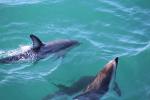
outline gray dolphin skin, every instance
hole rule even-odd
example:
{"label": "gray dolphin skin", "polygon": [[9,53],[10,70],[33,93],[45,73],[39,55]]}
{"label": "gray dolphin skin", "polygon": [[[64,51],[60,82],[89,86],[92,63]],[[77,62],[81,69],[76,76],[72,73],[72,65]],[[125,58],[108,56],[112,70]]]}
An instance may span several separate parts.
{"label": "gray dolphin skin", "polygon": [[116,92],[118,96],[121,96],[121,90],[119,88],[118,83],[117,85],[115,78],[116,80],[116,73],[118,62],[118,57],[116,57],[116,58],[108,62],[104,67],[97,75],[93,81],[88,85],[87,86],[85,90],[86,91],[82,91],[84,92],[78,95],[73,98],[75,100],[100,100],[111,88]]}
{"label": "gray dolphin skin", "polygon": [[70,48],[76,45],[77,45],[81,44],[77,41],[75,40],[58,40],[46,43],[44,43],[36,36],[32,34],[30,36],[31,40],[32,38],[33,46],[28,51],[14,55],[15,56],[8,56],[10,57],[2,58],[0,59],[0,63],[13,63],[23,59],[23,60],[26,59],[38,60],[44,58],[53,53],[61,52],[62,51]]}

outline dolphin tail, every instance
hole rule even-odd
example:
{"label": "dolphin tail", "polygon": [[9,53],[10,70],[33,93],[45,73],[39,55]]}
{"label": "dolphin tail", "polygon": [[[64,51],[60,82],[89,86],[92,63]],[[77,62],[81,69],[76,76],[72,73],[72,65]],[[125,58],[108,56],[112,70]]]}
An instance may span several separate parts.
{"label": "dolphin tail", "polygon": [[116,81],[114,84],[113,90],[118,94],[116,95],[121,96],[121,94],[122,94],[118,84],[117,83]]}

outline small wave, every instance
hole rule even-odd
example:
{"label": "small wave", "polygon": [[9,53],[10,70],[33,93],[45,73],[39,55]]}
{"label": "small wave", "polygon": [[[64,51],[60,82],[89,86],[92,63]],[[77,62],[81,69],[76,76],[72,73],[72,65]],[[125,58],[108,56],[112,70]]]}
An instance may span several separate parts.
{"label": "small wave", "polygon": [[150,41],[148,44],[147,42],[147,46],[146,44],[143,48],[136,48],[135,51],[136,51],[134,55],[140,54],[142,52],[150,48]]}
{"label": "small wave", "polygon": [[3,80],[0,80],[0,84],[2,85],[8,83],[6,82],[10,82],[8,81],[10,80],[14,77],[10,76],[6,76]]}
{"label": "small wave", "polygon": [[19,5],[30,4],[34,4],[39,3],[44,1],[46,0],[0,0],[0,4],[13,5]]}
{"label": "small wave", "polygon": [[[21,82],[21,80],[27,81],[30,80],[44,80],[44,76],[45,77],[49,75],[55,71],[61,64],[62,60],[62,58],[59,59],[55,60],[57,61],[53,61],[52,59],[47,59],[46,61],[40,62],[37,64],[36,63],[36,67],[33,67],[34,64],[33,63],[21,64],[13,65],[16,67],[13,67],[7,68],[7,71],[6,68],[6,67],[0,69],[0,72],[4,74],[1,78],[0,83],[0,84],[4,84],[10,82]],[[45,65],[43,68],[43,63],[47,63],[48,62],[50,63],[50,67],[49,65]],[[11,66],[10,64],[9,66]]]}
{"label": "small wave", "polygon": [[24,26],[28,24],[24,22],[12,22],[3,26],[4,27],[9,28],[15,26]]}
{"label": "small wave", "polygon": [[122,5],[118,2],[116,2],[108,0],[103,0],[105,1],[100,1],[114,7],[118,9],[116,10],[120,10],[127,13],[131,13],[133,10],[133,8],[129,8]]}
{"label": "small wave", "polygon": [[59,59],[61,60],[58,60],[57,64],[54,66],[56,67],[54,67],[47,72],[40,72],[39,75],[43,77],[44,76],[45,76],[49,75],[57,69],[60,65],[62,61],[62,58]]}
{"label": "small wave", "polygon": [[65,0],[49,0],[51,1],[45,0],[0,0],[0,4],[11,5],[9,6],[23,5],[28,5],[41,3],[46,1],[47,3],[54,4],[59,3]]}
{"label": "small wave", "polygon": [[[99,0],[100,2],[105,4],[111,7],[106,8],[108,7],[104,8],[100,7],[97,8],[99,12],[100,11],[110,13],[116,15],[114,16],[118,16],[118,17],[123,19],[124,20],[129,20],[127,21],[134,20],[140,22],[142,22],[145,17],[137,16],[138,15],[147,16],[146,20],[148,20],[149,22],[150,13],[149,9],[142,8],[136,5],[128,6],[127,6],[122,3],[118,1],[105,0],[101,1]],[[143,24],[145,22],[144,20]],[[148,25],[150,24],[145,24]]]}
{"label": "small wave", "polygon": [[111,14],[115,12],[114,10],[103,8],[96,8],[97,11],[108,13],[112,13]]}
{"label": "small wave", "polygon": [[[68,27],[64,27],[52,24],[51,25],[47,24],[49,25],[43,26],[45,27],[44,30],[49,30],[48,33],[51,33],[49,32],[54,33],[59,33],[63,35],[70,35],[70,33],[74,34],[72,33],[80,34],[84,34],[88,35],[88,32],[84,32],[86,31],[82,29],[82,30],[80,29],[85,27],[85,25],[78,24],[76,25],[72,25]],[[65,21],[65,22],[69,23],[66,21]]]}
{"label": "small wave", "polygon": [[63,1],[65,0],[50,0],[49,2],[53,4],[62,2]]}
{"label": "small wave", "polygon": [[13,73],[24,69],[28,67],[26,65],[22,65],[24,66],[21,66],[11,69],[7,72],[9,75],[13,74]]}
{"label": "small wave", "polygon": [[[108,41],[104,42],[99,42],[99,40],[91,39],[93,38],[84,37],[85,41],[86,40],[101,52],[101,55],[106,58],[114,56],[127,56],[125,55],[133,56],[138,54],[146,50],[150,47],[150,42],[148,40],[146,41],[139,40],[141,39],[141,35],[139,35],[140,38],[138,39],[137,37],[136,39],[132,37],[132,35],[128,37],[120,35],[119,36],[119,37],[114,36],[116,35],[112,36],[111,34],[111,37],[108,36],[104,38],[106,39],[104,40],[110,40],[108,43],[106,42]],[[118,45],[114,45],[113,43],[116,43],[117,41]],[[128,45],[128,47],[125,46]],[[119,39],[119,44],[118,42]],[[110,42],[111,41],[112,41],[112,43]],[[145,39],[144,37],[143,39]]]}

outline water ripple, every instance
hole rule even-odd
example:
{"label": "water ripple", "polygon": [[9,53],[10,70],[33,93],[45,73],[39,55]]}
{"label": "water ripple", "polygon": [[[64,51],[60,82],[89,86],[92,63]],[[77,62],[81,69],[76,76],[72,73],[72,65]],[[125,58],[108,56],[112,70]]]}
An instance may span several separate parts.
{"label": "water ripple", "polygon": [[43,0],[29,0],[31,1],[27,0],[0,0],[0,4],[11,5],[19,5],[30,4],[34,4],[39,3],[45,1]]}
{"label": "water ripple", "polygon": [[0,0],[0,4],[3,4],[11,6],[24,5],[29,5],[43,3],[48,4],[46,3],[54,4],[59,3],[65,0],[49,0],[51,1],[45,0]]}
{"label": "water ripple", "polygon": [[[48,59],[43,59],[42,61],[37,64],[36,63],[36,67],[34,67],[35,64],[30,61],[31,62],[25,63],[19,63],[19,62],[14,64],[2,65],[0,68],[1,77],[0,78],[0,83],[4,84],[6,82],[10,82],[10,80],[19,80],[19,81],[23,79],[24,80],[41,79],[42,81],[43,77],[50,75],[53,72],[61,65],[62,59],[63,58],[60,58],[54,61],[53,59],[54,55],[52,55],[47,58]],[[30,48],[30,46],[21,46],[21,48],[14,50],[9,51],[6,53],[5,51],[5,55],[10,56],[17,54],[19,53],[17,52],[24,52]],[[50,63],[50,66],[48,65],[43,67],[43,64],[47,63],[45,62]],[[1,54],[2,56],[3,52],[2,50]],[[14,66],[16,67],[13,67]]]}

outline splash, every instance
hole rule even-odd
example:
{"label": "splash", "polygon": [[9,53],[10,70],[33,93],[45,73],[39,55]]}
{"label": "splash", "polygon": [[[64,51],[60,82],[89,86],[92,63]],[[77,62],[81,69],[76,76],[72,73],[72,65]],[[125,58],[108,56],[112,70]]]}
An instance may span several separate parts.
{"label": "splash", "polygon": [[0,56],[4,57],[8,56],[12,56],[18,54],[18,53],[22,53],[28,51],[31,47],[32,46],[19,45],[21,46],[17,49],[7,51],[1,50],[0,51]]}

